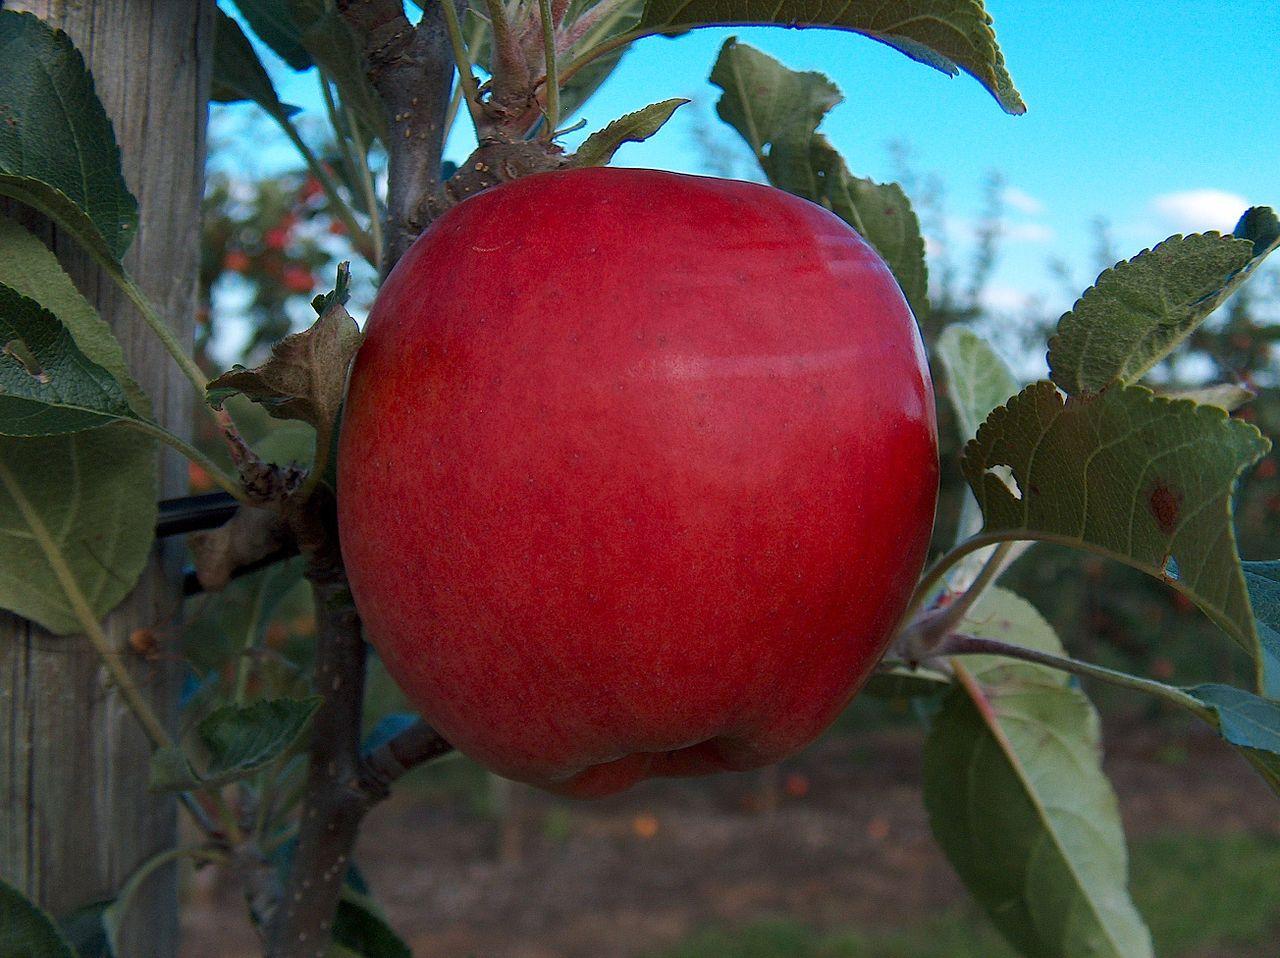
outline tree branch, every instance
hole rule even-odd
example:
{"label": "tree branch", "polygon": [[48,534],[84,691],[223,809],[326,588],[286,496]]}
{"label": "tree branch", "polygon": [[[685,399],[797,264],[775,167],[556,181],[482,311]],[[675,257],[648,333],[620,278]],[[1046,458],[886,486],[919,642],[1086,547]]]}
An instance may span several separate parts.
{"label": "tree branch", "polygon": [[265,508],[241,507],[226,523],[214,529],[194,532],[188,536],[188,545],[193,554],[199,587],[205,591],[219,591],[241,572],[296,553],[297,548],[287,524],[278,513]]}
{"label": "tree branch", "polygon": [[[449,751],[451,747],[422,722],[415,724],[362,760],[359,750],[365,677],[365,644],[340,554],[334,497],[328,487],[320,484],[311,496],[283,496],[279,511],[307,563],[306,574],[313,587],[317,622],[315,686],[323,701],[312,722],[309,763],[296,850],[280,903],[271,910],[268,958],[321,958],[330,948],[334,918],[361,820],[370,808],[386,795],[389,784],[410,768]],[[444,124],[454,69],[439,3],[428,3],[416,28],[405,16],[402,0],[337,0],[338,9],[363,41],[368,76],[382,99],[388,122],[388,180],[386,246],[380,269],[384,279],[426,224],[419,212],[440,187]]]}
{"label": "tree branch", "polygon": [[454,748],[425,722],[419,720],[371,752],[364,760],[364,786],[372,800],[376,801],[385,796],[390,785],[413,768],[449,753]]}
{"label": "tree branch", "polygon": [[440,186],[445,114],[455,71],[439,3],[428,3],[417,26],[410,23],[399,0],[337,0],[337,7],[363,40],[368,76],[384,104],[389,130],[386,246],[381,270],[384,277],[425,226],[416,215],[422,198],[433,193]]}
{"label": "tree branch", "polygon": [[306,574],[313,587],[317,623],[315,685],[323,700],[313,720],[309,751],[310,761],[298,841],[282,900],[274,914],[268,950],[269,958],[323,958],[329,947],[333,919],[359,825],[368,805],[361,783],[359,751],[365,670],[365,649],[359,619],[353,604],[339,553],[336,523],[336,501],[323,486],[298,510],[285,510],[307,564]]}

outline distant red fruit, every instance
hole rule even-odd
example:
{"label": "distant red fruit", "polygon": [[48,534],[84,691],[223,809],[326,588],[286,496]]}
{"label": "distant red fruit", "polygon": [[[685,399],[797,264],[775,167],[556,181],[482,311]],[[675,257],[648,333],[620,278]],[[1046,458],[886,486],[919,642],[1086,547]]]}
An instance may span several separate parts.
{"label": "distant red fruit", "polygon": [[289,264],[283,268],[281,279],[284,286],[290,291],[296,293],[307,293],[313,290],[315,285],[314,276],[307,267],[296,264]]}
{"label": "distant red fruit", "polygon": [[810,782],[807,776],[801,773],[794,772],[787,775],[783,787],[787,795],[794,798],[802,798],[808,794],[810,787]]}
{"label": "distant red fruit", "polygon": [[267,248],[277,250],[283,249],[289,244],[293,227],[296,223],[296,218],[288,213],[273,227],[267,230],[263,236],[263,243]]}
{"label": "distant red fruit", "polygon": [[227,252],[223,261],[223,268],[228,271],[240,273],[247,272],[251,265],[251,258],[242,250],[234,249]]}
{"label": "distant red fruit", "polygon": [[299,199],[304,202],[310,201],[323,193],[323,188],[318,180],[314,176],[309,176],[304,182],[302,186],[299,190]]}
{"label": "distant red fruit", "polygon": [[194,463],[188,463],[188,478],[191,491],[197,493],[209,491],[214,485],[211,477],[207,471],[202,467]]}

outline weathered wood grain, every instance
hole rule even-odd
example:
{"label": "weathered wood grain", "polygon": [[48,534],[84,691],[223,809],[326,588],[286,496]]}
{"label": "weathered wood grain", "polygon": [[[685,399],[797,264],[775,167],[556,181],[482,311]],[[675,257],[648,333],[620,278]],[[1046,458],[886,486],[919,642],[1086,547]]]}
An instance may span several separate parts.
{"label": "weathered wood grain", "polygon": [[[174,800],[146,792],[149,746],[84,639],[54,637],[13,616],[0,614],[0,871],[56,915],[113,894],[138,864],[174,842],[176,815]],[[213,17],[213,0],[8,0],[5,8],[31,11],[66,31],[85,56],[123,151],[125,178],[141,205],[140,229],[125,264],[186,343],[193,335]],[[77,285],[115,329],[134,374],[151,395],[159,420],[178,434],[190,435],[193,389],[128,302],[68,239],[26,214],[22,218],[50,242]],[[162,641],[158,661],[134,660],[131,668],[162,716],[173,722],[178,676],[172,659],[164,658],[166,637],[172,642],[178,607],[177,554],[172,547],[157,553],[135,592],[107,619],[108,636],[123,648],[135,627],[157,628]],[[125,955],[164,958],[177,954],[176,884],[172,868],[151,879],[136,902],[124,934]],[[164,450],[162,485],[166,495],[180,494],[186,487],[186,464],[170,450]]]}

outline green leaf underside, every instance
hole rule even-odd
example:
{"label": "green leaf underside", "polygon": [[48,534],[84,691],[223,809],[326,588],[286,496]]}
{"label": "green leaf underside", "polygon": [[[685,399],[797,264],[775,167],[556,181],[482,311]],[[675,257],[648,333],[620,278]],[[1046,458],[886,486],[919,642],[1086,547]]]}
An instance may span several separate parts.
{"label": "green leaf underside", "polygon": [[1260,648],[1259,691],[1269,698],[1280,700],[1280,560],[1258,562],[1243,562],[1243,570],[1253,612],[1256,617]]}
{"label": "green leaf underside", "polygon": [[[982,510],[984,535],[1053,541],[1095,551],[1121,560],[1177,586],[1252,655],[1257,655],[1257,638],[1231,524],[1231,494],[1236,477],[1265,453],[1270,445],[1252,425],[1229,418],[1222,409],[1158,397],[1142,386],[1113,387],[1096,396],[1064,398],[1049,381],[1034,383],[992,413],[963,452],[962,469]],[[1165,573],[1173,559],[1180,570],[1176,583]],[[1010,469],[1017,488],[1010,489],[1000,471]]]}
{"label": "green leaf underside", "polygon": [[248,39],[236,21],[219,9],[215,9],[216,25],[211,99],[220,102],[252,101],[271,115],[283,118],[297,113],[299,108],[285,105],[279,100],[271,80]]}
{"label": "green leaf underside", "polygon": [[[96,617],[101,618],[130,591],[147,562],[157,514],[156,447],[154,441],[121,424],[69,435],[22,439],[0,438],[0,607],[30,619],[55,634],[75,634],[82,629],[49,560],[50,551],[65,562]],[[37,530],[24,513],[34,511],[47,536]]]}
{"label": "green leaf underside", "polygon": [[1240,223],[1241,235],[1224,236],[1214,233],[1175,236],[1102,273],[1096,282],[1059,321],[1058,330],[1048,346],[1052,380],[1071,395],[1097,392],[1114,383],[1134,383],[1185,339],[1245,281],[1275,246],[1278,237],[1269,231],[1268,209],[1256,208],[1249,211]]}
{"label": "green leaf underside", "polygon": [[992,21],[980,0],[913,0],[896,4],[859,0],[833,5],[811,0],[786,0],[782,3],[757,0],[647,0],[639,27],[652,32],[707,26],[781,25],[791,27],[822,27],[854,31],[899,50],[912,59],[954,76],[963,69],[987,88],[1006,112],[1019,115],[1026,108],[1008,73],[992,27]]}
{"label": "green leaf underside", "polygon": [[922,319],[928,314],[927,275],[923,238],[917,218],[904,192],[895,184],[880,184],[851,175],[841,155],[816,130],[826,113],[842,99],[838,90],[822,73],[794,71],[756,49],[730,38],[723,46],[709,79],[724,91],[716,106],[719,116],[742,136],[756,155],[771,184],[827,207],[851,226],[886,260],[915,315]]}
{"label": "green leaf underside", "polygon": [[953,324],[944,329],[937,342],[936,351],[945,372],[947,394],[956,413],[963,440],[972,438],[992,411],[1018,392],[1019,384],[1005,363],[982,337],[968,327]]}
{"label": "green leaf underside", "polygon": [[99,315],[93,306],[81,295],[52,252],[15,220],[0,215],[0,283],[37,302],[55,316],[67,328],[80,351],[91,361],[106,370],[122,387],[132,409],[140,417],[151,418],[151,404],[144,391],[131,377],[120,345],[110,327]]}
{"label": "green leaf underside", "polygon": [[678,108],[691,101],[683,98],[673,98],[649,105],[615,120],[602,129],[590,135],[574,154],[572,166],[602,166],[609,163],[618,149],[626,142],[641,142],[655,134],[671,117]]}
{"label": "green leaf underside", "polygon": [[282,0],[235,0],[235,5],[257,36],[292,68],[299,71],[309,69],[313,64],[310,56],[302,45],[299,31]]}
{"label": "green leaf underside", "polygon": [[75,953],[60,932],[51,917],[4,880],[0,878],[0,954],[14,958],[75,958]]}
{"label": "green leaf underside", "polygon": [[314,696],[304,699],[282,699],[260,700],[246,706],[228,705],[217,709],[200,721],[196,727],[197,737],[208,755],[208,766],[203,774],[196,773],[184,753],[176,747],[159,750],[153,754],[151,787],[155,790],[188,790],[219,786],[242,778],[276,759],[299,739],[322,700]]}
{"label": "green leaf underside", "polygon": [[1206,684],[1189,688],[1185,690],[1212,709],[1219,733],[1240,751],[1255,767],[1276,793],[1280,796],[1280,703],[1233,687],[1219,684]]}
{"label": "green leaf underside", "polygon": [[78,241],[111,261],[122,258],[137,231],[137,204],[123,180],[113,127],[95,93],[94,85],[81,56],[64,32],[56,31],[31,14],[0,10],[0,61],[5,65],[0,74],[0,192],[42,211],[72,233]]}
{"label": "green leaf underside", "polygon": [[[1099,719],[1089,700],[1060,673],[1038,666],[994,657],[966,656],[952,660],[961,681],[946,697],[926,739],[924,797],[934,835],[970,891],[1002,933],[1022,954],[1039,958],[1142,958],[1153,954],[1150,936],[1127,893],[1127,858],[1116,796],[1101,769]],[[1062,654],[1051,628],[1025,600],[997,588],[982,596],[963,626],[975,634]]]}
{"label": "green leaf underside", "polygon": [[67,328],[48,310],[6,286],[0,284],[0,435],[17,436],[58,435],[102,426],[123,419],[137,419],[120,384],[105,369],[89,360],[79,349]]}
{"label": "green leaf underside", "polygon": [[368,130],[385,142],[387,131],[387,124],[381,100],[366,75],[361,42],[338,11],[333,0],[284,0],[290,14],[299,31],[300,41],[315,63],[337,86],[340,98]]}

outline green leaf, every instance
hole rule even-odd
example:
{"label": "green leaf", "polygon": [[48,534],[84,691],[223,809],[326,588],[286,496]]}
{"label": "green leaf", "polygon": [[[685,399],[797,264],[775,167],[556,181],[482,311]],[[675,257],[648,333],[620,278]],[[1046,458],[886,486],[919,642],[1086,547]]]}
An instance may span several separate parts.
{"label": "green leaf", "polygon": [[208,384],[208,399],[217,409],[229,396],[239,393],[260,404],[274,418],[301,420],[315,427],[321,444],[326,448],[343,400],[347,370],[362,340],[361,330],[345,308],[349,278],[349,263],[339,266],[337,285],[333,293],[317,297],[313,304],[320,314],[316,323],[306,331],[288,336],[275,345],[267,362],[252,370],[237,365]]}
{"label": "green leaf", "polygon": [[[1144,958],[1153,954],[1150,936],[1127,893],[1127,855],[1116,797],[1100,766],[1099,717],[1087,698],[1060,672],[994,656],[951,660],[959,681],[932,722],[924,751],[924,798],[934,835],[965,884],[999,930],[1021,954],[1041,958]],[[964,625],[971,633],[1061,653],[1061,648],[1049,625],[1025,601],[1003,590],[990,590],[976,603]]]}
{"label": "green leaf", "polygon": [[579,167],[608,165],[617,151],[625,142],[641,142],[653,135],[666,123],[678,108],[691,101],[683,98],[674,98],[651,104],[619,118],[588,137],[576,152],[570,165]]}
{"label": "green leaf", "polygon": [[1214,725],[1225,739],[1237,748],[1256,768],[1276,793],[1280,796],[1280,703],[1233,687],[1219,684],[1205,684],[1185,689],[1211,710]]}
{"label": "green leaf", "polygon": [[945,372],[947,394],[957,415],[962,441],[975,437],[980,426],[995,408],[1001,405],[1019,391],[1019,384],[1005,363],[982,337],[966,326],[950,325],[943,331],[936,344],[936,353]]}
{"label": "green leaf", "polygon": [[791,70],[775,59],[730,37],[723,45],[710,75],[710,82],[725,91],[716,104],[717,114],[742,136],[757,157],[772,184],[817,202],[821,195],[820,184],[812,163],[811,149],[816,130],[828,112],[843,99],[837,87],[821,73]]}
{"label": "green leaf", "polygon": [[385,143],[387,132],[387,122],[381,100],[366,75],[361,42],[337,9],[333,0],[286,0],[289,12],[300,31],[301,43],[321,70],[337,85],[341,101],[354,112],[364,126]]}
{"label": "green leaf", "polygon": [[113,127],[95,93],[93,80],[68,37],[31,14],[0,10],[0,61],[5,65],[0,74],[0,192],[45,213],[97,256],[107,261],[120,261],[137,231],[137,204],[123,180]]}
{"label": "green leaf", "polygon": [[94,307],[81,295],[52,252],[17,221],[0,214],[0,283],[35,301],[54,315],[67,328],[79,349],[89,360],[105,369],[122,387],[134,412],[140,417],[151,418],[151,404],[144,391],[131,377],[120,345],[109,325],[101,318]]}
{"label": "green leaf", "polygon": [[31,902],[13,886],[0,879],[0,953],[7,958],[76,958],[75,953],[48,914]]}
{"label": "green leaf", "polygon": [[832,5],[813,0],[785,0],[781,2],[758,0],[647,0],[639,27],[651,33],[708,26],[779,25],[789,27],[822,27],[854,31],[895,48],[912,59],[954,76],[963,69],[986,87],[1005,111],[1015,115],[1026,111],[1008,73],[988,15],[981,0],[915,0],[911,3],[856,2]]}
{"label": "green leaf", "polygon": [[840,155],[822,135],[816,135],[813,146],[813,163],[820,176],[822,187],[820,202],[856,229],[876,250],[889,266],[916,318],[921,321],[929,316],[928,283],[924,240],[917,217],[904,191],[895,183],[882,184],[852,175]]}
{"label": "green leaf", "polygon": [[0,439],[0,607],[32,620],[55,634],[76,634],[83,629],[58,575],[60,568],[75,582],[93,616],[100,619],[130,591],[148,560],[157,514],[157,450],[153,441],[120,424],[75,434],[44,438]]}
{"label": "green leaf", "polygon": [[348,885],[344,885],[333,924],[333,938],[338,945],[361,958],[412,958],[411,950],[389,925],[381,911],[369,896],[360,893]]}
{"label": "green leaf", "polygon": [[248,100],[255,102],[269,114],[278,118],[287,118],[298,112],[299,108],[286,105],[279,100],[271,80],[248,39],[237,22],[220,9],[215,8],[216,24],[211,100],[222,102],[234,102]]}
{"label": "green leaf", "polygon": [[256,35],[292,68],[298,71],[309,69],[313,64],[310,56],[302,45],[300,32],[287,8],[287,0],[235,0],[235,4]]}
{"label": "green leaf", "polygon": [[[1265,454],[1270,445],[1252,425],[1228,417],[1220,408],[1161,398],[1141,386],[1112,387],[1097,395],[1064,398],[1050,382],[1042,381],[1028,387],[989,416],[962,454],[962,470],[980,505],[984,519],[983,534],[1001,538],[1041,540],[1071,545],[1118,559],[1165,580],[1188,596],[1252,655],[1257,655],[1257,638],[1231,524],[1231,496],[1236,477]],[[1175,582],[1168,571],[1175,561],[1179,571]]]}
{"label": "green leaf", "polygon": [[49,311],[10,288],[0,284],[0,435],[17,436],[55,435],[99,427],[120,420],[137,418],[120,383],[105,369],[89,360],[79,349],[67,328]]}
{"label": "green leaf", "polygon": [[1096,282],[1059,321],[1057,333],[1050,341],[1049,362],[1052,380],[1070,394],[1096,393],[1112,383],[1135,383],[1191,333],[1243,283],[1280,241],[1280,231],[1273,232],[1275,216],[1269,209],[1256,208],[1245,213],[1235,235],[1225,237],[1215,233],[1175,236],[1102,273]]}
{"label": "green leaf", "polygon": [[723,46],[709,79],[724,91],[717,105],[718,115],[742,135],[759,160],[771,184],[822,205],[842,218],[873,246],[890,267],[915,315],[923,319],[929,311],[924,243],[918,221],[904,192],[895,184],[880,184],[851,175],[842,157],[816,129],[827,112],[842,99],[838,90],[822,73],[793,71],[756,49],[730,38]]}
{"label": "green leaf", "polygon": [[1258,685],[1261,693],[1272,699],[1280,700],[1280,560],[1241,563],[1253,613],[1256,617],[1259,638]]}
{"label": "green leaf", "polygon": [[256,701],[246,706],[227,705],[217,709],[198,723],[196,729],[198,739],[208,755],[207,770],[202,774],[197,773],[183,752],[175,747],[157,750],[152,757],[151,789],[159,791],[176,790],[184,791],[221,786],[244,777],[276,759],[299,739],[322,700],[317,695],[304,699],[277,699]]}

